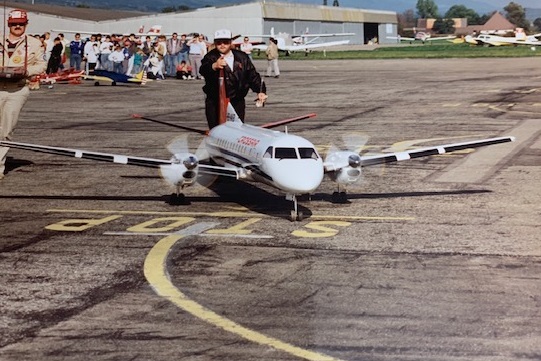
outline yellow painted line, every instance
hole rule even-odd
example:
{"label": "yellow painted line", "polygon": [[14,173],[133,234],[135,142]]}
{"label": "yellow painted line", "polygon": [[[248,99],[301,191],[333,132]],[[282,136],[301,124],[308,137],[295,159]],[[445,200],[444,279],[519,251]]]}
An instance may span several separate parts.
{"label": "yellow painted line", "polygon": [[[340,360],[326,355],[301,348],[287,343],[277,339],[247,328],[235,322],[220,315],[189,298],[172,284],[166,268],[167,257],[172,247],[187,234],[171,235],[161,239],[150,251],[145,260],[144,267],[144,273],[147,280],[158,295],[166,299],[183,310],[200,319],[224,330],[230,332],[250,341],[264,346],[268,346],[285,352],[291,355],[308,360],[321,361],[340,361]],[[198,231],[199,233],[205,231],[204,225]]]}
{"label": "yellow painted line", "polygon": [[116,214],[139,215],[166,215],[189,216],[203,216],[226,217],[249,217],[254,216],[260,217],[265,216],[264,214],[244,212],[230,212],[226,211],[220,212],[178,212],[156,211],[135,211],[113,210],[86,210],[82,209],[78,210],[62,209],[49,209],[45,212],[58,213],[79,213],[102,214],[109,214],[113,213]]}
{"label": "yellow painted line", "polygon": [[[137,215],[169,215],[192,216],[206,216],[210,217],[235,218],[266,217],[270,217],[272,216],[259,213],[237,212],[215,212],[211,213],[201,212],[177,212],[155,211],[124,211],[120,210],[116,211],[112,210],[86,210],[82,209],[78,210],[72,209],[49,209],[45,212],[58,213],[78,213],[101,214],[114,214]],[[415,220],[415,217],[397,217],[375,216],[338,216],[313,214],[306,220],[313,219],[337,219],[360,220],[381,220],[385,221],[402,220]]]}

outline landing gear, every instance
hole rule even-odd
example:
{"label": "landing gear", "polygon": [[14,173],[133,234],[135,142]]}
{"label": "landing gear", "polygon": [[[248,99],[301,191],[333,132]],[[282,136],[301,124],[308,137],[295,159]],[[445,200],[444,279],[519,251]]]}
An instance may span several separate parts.
{"label": "landing gear", "polygon": [[186,204],[186,202],[185,195],[181,193],[172,193],[170,196],[169,200],[169,204],[172,205],[181,205]]}
{"label": "landing gear", "polygon": [[348,202],[347,195],[348,194],[344,191],[342,191],[340,192],[336,191],[335,193],[334,191],[331,197],[331,202],[334,203],[338,203],[343,204]]}
{"label": "landing gear", "polygon": [[174,205],[182,205],[187,204],[186,201],[185,195],[181,192],[182,188],[180,185],[177,185],[176,189],[176,193],[172,193],[170,196],[169,204]]}
{"label": "landing gear", "polygon": [[297,200],[296,195],[292,194],[286,194],[286,198],[287,200],[291,200],[293,203],[294,209],[290,211],[290,220],[293,222],[298,221],[302,221],[304,217],[302,210],[300,213],[298,210],[298,204]]}

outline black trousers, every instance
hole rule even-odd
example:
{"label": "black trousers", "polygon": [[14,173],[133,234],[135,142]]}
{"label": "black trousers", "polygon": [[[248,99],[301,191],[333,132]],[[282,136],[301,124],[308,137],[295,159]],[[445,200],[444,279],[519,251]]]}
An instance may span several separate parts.
{"label": "black trousers", "polygon": [[[219,124],[219,99],[207,97],[205,101],[205,112],[209,128],[211,129]],[[245,114],[245,107],[246,107],[244,97],[239,99],[230,99],[230,102],[240,119],[244,122]]]}

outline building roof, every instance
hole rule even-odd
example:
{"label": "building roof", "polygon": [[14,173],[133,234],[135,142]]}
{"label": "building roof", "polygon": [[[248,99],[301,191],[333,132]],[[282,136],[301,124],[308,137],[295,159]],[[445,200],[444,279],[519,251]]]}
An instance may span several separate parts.
{"label": "building roof", "polygon": [[122,19],[147,15],[150,13],[123,10],[105,9],[87,8],[67,6],[63,6],[44,4],[31,4],[9,1],[4,4],[8,7],[23,9],[29,12],[60,16],[61,17],[80,19],[94,21],[102,21],[107,20]]}
{"label": "building roof", "polygon": [[455,27],[455,34],[459,35],[462,34],[462,35],[482,32],[493,33],[504,33],[512,31],[517,27],[510,22],[499,12],[495,12],[491,17],[485,24],[481,25],[469,25],[465,27]]}
{"label": "building roof", "polygon": [[510,22],[499,12],[495,12],[489,20],[484,24],[480,30],[488,30],[486,31],[495,30],[495,31],[502,30],[510,30],[512,31],[516,26],[514,25]]}

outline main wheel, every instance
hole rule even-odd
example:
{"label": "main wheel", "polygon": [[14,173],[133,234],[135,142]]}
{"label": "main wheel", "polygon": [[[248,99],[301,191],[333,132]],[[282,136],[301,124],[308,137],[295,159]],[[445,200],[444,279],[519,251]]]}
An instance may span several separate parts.
{"label": "main wheel", "polygon": [[293,210],[291,210],[290,213],[290,220],[293,222],[297,221],[297,215],[295,211]]}
{"label": "main wheel", "polygon": [[172,193],[169,200],[169,204],[174,205],[180,205],[185,203],[185,195],[183,194]]}

